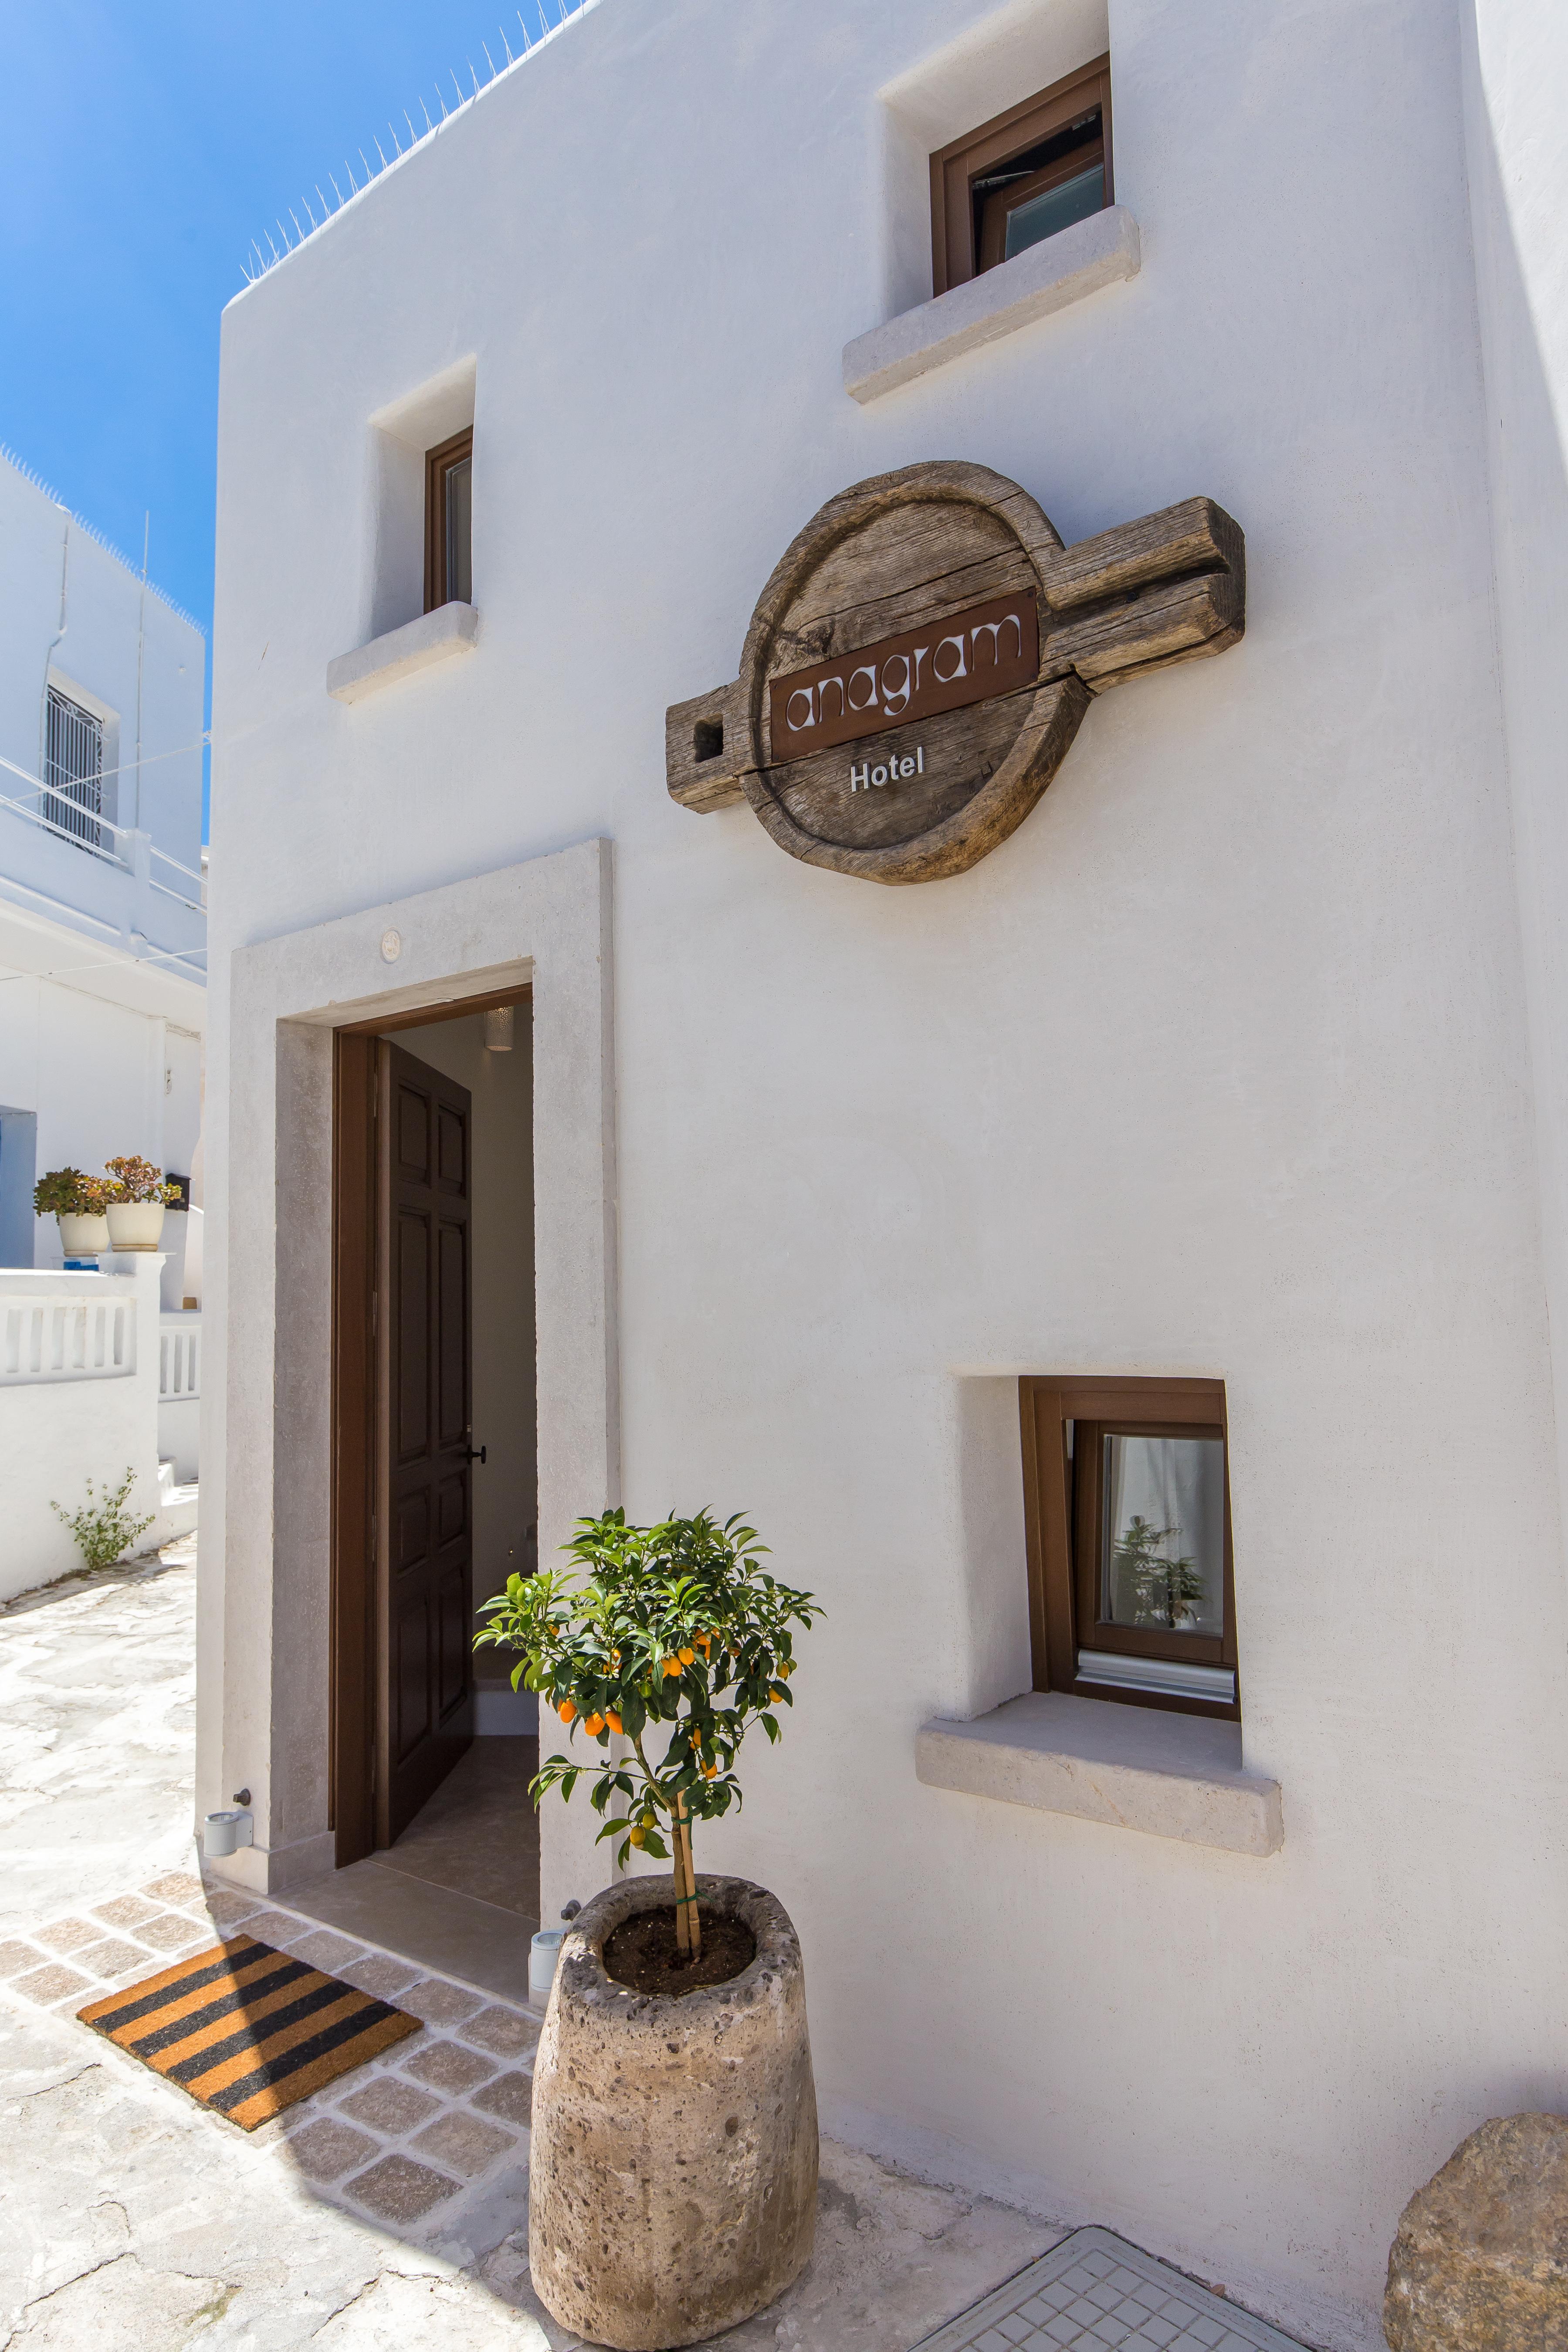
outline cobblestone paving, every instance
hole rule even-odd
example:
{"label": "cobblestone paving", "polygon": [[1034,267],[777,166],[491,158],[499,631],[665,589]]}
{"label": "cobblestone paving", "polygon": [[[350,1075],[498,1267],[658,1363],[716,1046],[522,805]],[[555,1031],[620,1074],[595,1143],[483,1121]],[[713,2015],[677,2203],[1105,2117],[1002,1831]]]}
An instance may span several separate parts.
{"label": "cobblestone paving", "polygon": [[[240,1928],[386,1999],[426,2021],[417,2032],[246,2137],[258,2143],[285,2143],[289,2160],[330,2200],[378,2222],[460,2229],[467,2202],[503,2184],[521,2207],[525,2192],[531,2066],[540,2021],[529,2013],[321,1928],[270,1899],[205,1887],[195,1872],[175,1872],[40,1925],[31,1936],[9,1937],[0,1951],[0,1981],[23,2001],[74,2018],[81,2007]],[[105,2051],[105,2062],[141,2066],[127,2054]]]}

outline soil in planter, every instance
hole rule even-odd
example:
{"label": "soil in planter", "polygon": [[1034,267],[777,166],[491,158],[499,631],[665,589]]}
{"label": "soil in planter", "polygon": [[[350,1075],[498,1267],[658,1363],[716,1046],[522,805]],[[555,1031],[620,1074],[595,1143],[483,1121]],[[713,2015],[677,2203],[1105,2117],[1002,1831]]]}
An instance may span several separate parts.
{"label": "soil in planter", "polygon": [[609,1978],[642,1993],[675,1996],[729,1980],[741,1973],[755,1957],[756,1940],[752,1929],[736,1916],[701,1906],[701,1955],[694,1966],[679,1950],[674,1905],[640,1912],[623,1921],[606,1938],[603,1950],[603,1964]]}

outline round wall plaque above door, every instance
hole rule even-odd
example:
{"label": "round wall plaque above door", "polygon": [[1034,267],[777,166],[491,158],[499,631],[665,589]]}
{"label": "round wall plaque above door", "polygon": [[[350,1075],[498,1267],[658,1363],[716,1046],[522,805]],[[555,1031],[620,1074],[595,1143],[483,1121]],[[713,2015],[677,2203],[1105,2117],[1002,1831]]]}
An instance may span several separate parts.
{"label": "round wall plaque above door", "polygon": [[1029,494],[987,467],[956,461],[924,463],[864,482],[829,500],[790,546],[763,592],[748,630],[737,680],[667,712],[667,768],[670,795],[700,813],[746,799],[773,840],[802,861],[890,885],[942,878],[965,871],[1016,830],[1053,778],[1094,695],[1131,674],[1221,651],[1242,635],[1245,587],[1242,532],[1212,501],[1200,498],[1067,549]]}

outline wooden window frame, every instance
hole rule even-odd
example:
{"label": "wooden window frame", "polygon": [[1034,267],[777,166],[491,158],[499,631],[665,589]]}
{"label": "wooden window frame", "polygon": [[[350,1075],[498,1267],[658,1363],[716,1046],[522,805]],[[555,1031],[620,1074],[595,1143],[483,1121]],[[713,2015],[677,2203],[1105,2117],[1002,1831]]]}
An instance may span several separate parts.
{"label": "wooden window frame", "polygon": [[452,600],[448,590],[447,555],[447,482],[453,467],[472,457],[473,429],[471,425],[426,453],[426,528],[425,611],[433,611]]}
{"label": "wooden window frame", "polygon": [[[1026,1376],[1019,1381],[1033,1684],[1036,1689],[1232,1720],[1240,1719],[1228,1468],[1228,1436],[1224,1382],[1212,1380]],[[1113,1626],[1098,1619],[1099,1478],[1075,1478],[1068,1454],[1068,1423],[1076,1424],[1074,1452],[1080,1463],[1079,1438],[1100,1457],[1099,1440],[1108,1431],[1164,1435],[1217,1434],[1226,1445],[1223,1631],[1220,1636],[1197,1636]],[[1231,1701],[1106,1685],[1079,1678],[1079,1649],[1228,1666],[1237,1678]]]}
{"label": "wooden window frame", "polygon": [[[978,175],[1036,146],[1098,103],[1100,110],[1105,206],[1113,204],[1110,73],[1108,53],[932,153],[930,159],[931,200],[933,297],[970,280],[1001,258],[1000,251],[989,261],[977,253],[972,188]],[[1083,167],[1075,156],[1026,182],[1007,209]]]}

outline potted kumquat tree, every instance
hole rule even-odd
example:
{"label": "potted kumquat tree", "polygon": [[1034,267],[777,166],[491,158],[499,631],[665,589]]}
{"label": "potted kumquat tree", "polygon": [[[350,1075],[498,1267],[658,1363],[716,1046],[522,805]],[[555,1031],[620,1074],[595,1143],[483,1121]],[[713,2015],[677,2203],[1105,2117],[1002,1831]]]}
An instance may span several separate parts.
{"label": "potted kumquat tree", "polygon": [[476,1642],[520,1653],[511,1680],[534,1691],[586,1752],[551,1754],[531,1784],[536,1803],[553,1787],[567,1800],[585,1772],[618,1869],[641,1857],[671,1862],[671,1874],[624,1875],[580,1911],[563,1944],[534,2070],[530,2217],[531,2270],[536,2291],[562,2324],[623,2352],[692,2344],[741,2323],[783,2293],[810,2258],[815,2220],[818,2138],[799,1939],[777,1898],[746,1880],[695,1874],[691,1830],[742,1804],[736,1761],[746,1731],[758,1722],[772,1743],[793,1700],[794,1634],[822,1614],[811,1595],[773,1577],[755,1531],[734,1517],[721,1525],[707,1513],[638,1528],[618,1510],[578,1522],[568,1569],[509,1579]]}

